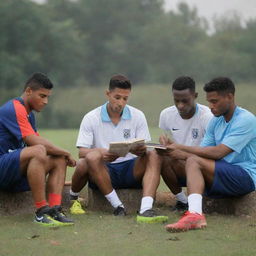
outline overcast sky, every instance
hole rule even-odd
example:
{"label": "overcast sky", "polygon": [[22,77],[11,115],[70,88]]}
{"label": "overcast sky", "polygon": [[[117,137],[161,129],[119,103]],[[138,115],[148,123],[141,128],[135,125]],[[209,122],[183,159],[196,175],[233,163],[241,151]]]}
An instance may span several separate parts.
{"label": "overcast sky", "polygon": [[168,10],[173,9],[175,10],[178,3],[181,2],[186,2],[188,5],[197,7],[198,12],[199,16],[203,16],[210,20],[211,20],[214,15],[220,16],[221,15],[226,14],[231,11],[235,11],[240,15],[243,20],[248,20],[248,19],[253,17],[254,19],[256,16],[256,0],[165,0],[165,5]]}
{"label": "overcast sky", "polygon": [[[164,0],[166,9],[169,10],[171,9],[176,10],[176,7],[179,2],[186,2],[188,5],[197,7],[198,12],[199,16],[203,16],[210,20],[212,19],[214,15],[220,16],[226,14],[231,11],[235,11],[241,16],[242,20],[247,20],[250,18],[255,18],[256,16],[256,0]],[[32,0],[34,1],[39,2],[43,2],[46,0]]]}

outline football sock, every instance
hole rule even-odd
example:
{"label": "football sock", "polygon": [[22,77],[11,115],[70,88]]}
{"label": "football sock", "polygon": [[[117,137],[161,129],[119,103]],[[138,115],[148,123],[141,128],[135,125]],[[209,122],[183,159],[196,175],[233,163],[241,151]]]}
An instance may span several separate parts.
{"label": "football sock", "polygon": [[50,207],[57,205],[61,205],[61,203],[62,195],[60,194],[50,193],[49,196],[49,200],[48,198],[49,204]]}
{"label": "football sock", "polygon": [[188,201],[187,197],[183,191],[181,191],[181,192],[175,195],[177,201],[179,201],[183,203],[188,203]]}
{"label": "football sock", "polygon": [[36,209],[42,208],[43,207],[49,204],[47,202],[46,200],[43,200],[39,202],[35,202],[35,205]]}
{"label": "football sock", "polygon": [[77,200],[79,196],[79,192],[73,192],[71,188],[70,191],[70,200]]}
{"label": "football sock", "polygon": [[200,194],[193,193],[195,194],[190,194],[188,197],[189,211],[195,213],[202,214],[202,195]]}
{"label": "football sock", "polygon": [[112,206],[112,207],[117,208],[119,206],[124,207],[117,194],[115,190],[112,191],[112,192],[106,195],[105,196],[108,201],[109,201]]}
{"label": "football sock", "polygon": [[140,214],[144,213],[147,210],[152,209],[154,199],[153,198],[149,196],[146,196],[142,198],[141,203]]}

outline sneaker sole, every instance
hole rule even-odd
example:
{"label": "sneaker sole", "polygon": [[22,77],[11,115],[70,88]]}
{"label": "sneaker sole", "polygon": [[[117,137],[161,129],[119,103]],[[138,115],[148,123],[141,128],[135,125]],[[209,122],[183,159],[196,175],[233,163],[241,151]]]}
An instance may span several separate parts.
{"label": "sneaker sole", "polygon": [[163,216],[151,217],[137,216],[136,221],[137,219],[137,223],[163,223],[167,222],[169,218],[167,217],[169,216]]}
{"label": "sneaker sole", "polygon": [[71,211],[69,212],[73,215],[79,215],[86,214],[85,210],[84,212],[75,212]]}
{"label": "sneaker sole", "polygon": [[53,221],[52,223],[47,223],[39,222],[35,220],[34,219],[34,223],[38,224],[44,227],[54,227],[69,226],[74,225],[74,224],[73,222],[67,223],[65,223],[54,220]]}
{"label": "sneaker sole", "polygon": [[43,227],[57,227],[64,226],[63,223],[59,223],[61,222],[57,223],[58,222],[54,223],[45,223],[39,222],[35,220],[34,219],[34,223],[35,223]]}
{"label": "sneaker sole", "polygon": [[206,222],[201,224],[194,227],[186,228],[180,229],[182,228],[167,227],[166,225],[166,229],[167,231],[172,233],[185,232],[189,230],[205,229],[207,226]]}
{"label": "sneaker sole", "polygon": [[60,222],[62,223],[58,226],[71,226],[75,224],[72,222],[68,223]]}

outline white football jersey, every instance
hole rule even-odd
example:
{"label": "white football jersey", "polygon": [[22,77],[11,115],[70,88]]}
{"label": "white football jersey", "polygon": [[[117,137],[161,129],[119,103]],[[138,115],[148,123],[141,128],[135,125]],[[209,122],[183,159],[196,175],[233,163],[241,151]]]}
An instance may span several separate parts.
{"label": "white football jersey", "polygon": [[[81,122],[79,134],[77,140],[76,147],[93,148],[104,148],[108,149],[111,142],[122,141],[137,138],[143,139],[146,141],[150,141],[151,139],[147,123],[145,116],[143,112],[131,106],[126,105],[123,111],[122,117],[119,123],[116,125],[113,124],[108,115],[106,107],[107,103],[95,109],[86,114]],[[131,159],[135,157],[135,155],[129,153],[124,157],[120,157],[114,162],[120,162],[125,161]]]}
{"label": "white football jersey", "polygon": [[159,127],[166,132],[170,134],[172,138],[175,143],[181,144],[189,146],[199,146],[205,133],[208,123],[213,116],[213,115],[208,107],[197,103],[196,107],[196,111],[193,117],[189,119],[183,119],[178,112],[176,106],[171,106],[161,111],[159,123]]}

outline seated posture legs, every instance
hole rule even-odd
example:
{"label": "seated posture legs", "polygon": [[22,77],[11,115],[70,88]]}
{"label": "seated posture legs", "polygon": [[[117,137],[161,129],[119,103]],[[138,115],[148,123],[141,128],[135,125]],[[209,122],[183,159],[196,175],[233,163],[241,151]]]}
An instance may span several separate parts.
{"label": "seated posture legs", "polygon": [[89,180],[89,186],[93,189],[98,188],[100,191],[107,199],[114,209],[114,215],[121,216],[125,216],[125,207],[119,198],[114,188],[139,188],[143,187],[143,196],[141,202],[141,207],[137,219],[138,222],[160,222],[167,221],[167,216],[158,216],[152,209],[157,187],[158,187],[160,180],[160,169],[161,161],[158,155],[154,151],[146,153],[144,156],[124,162],[111,164],[112,163],[105,163],[100,152],[98,151],[92,151],[86,155],[86,158],[81,158],[78,162],[75,172],[72,178],[72,186],[70,194],[70,197],[73,202],[71,209],[71,213],[76,214],[81,214],[85,212],[77,200],[80,191],[87,183]]}

